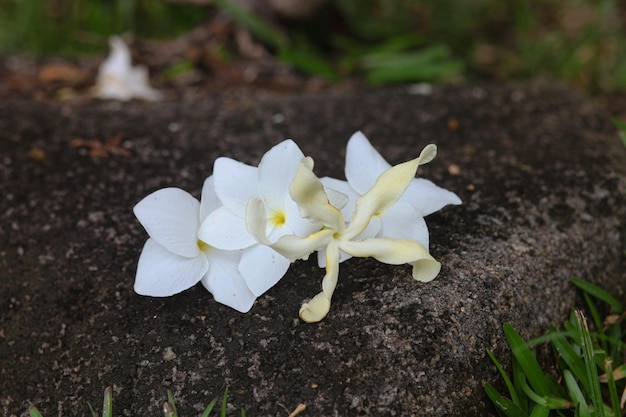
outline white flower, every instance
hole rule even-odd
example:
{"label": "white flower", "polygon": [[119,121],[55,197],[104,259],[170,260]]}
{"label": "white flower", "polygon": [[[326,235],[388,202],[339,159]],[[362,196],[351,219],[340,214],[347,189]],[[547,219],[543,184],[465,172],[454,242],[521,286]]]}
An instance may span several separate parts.
{"label": "white flower", "polygon": [[[430,181],[419,178],[414,178],[405,192],[395,204],[374,216],[361,237],[389,237],[397,239],[409,239],[419,241],[427,250],[429,246],[428,229],[423,217],[436,211],[449,204],[461,204],[460,198],[455,194],[436,185]],[[342,210],[343,218],[349,218],[354,211],[356,200],[373,186],[380,175],[392,166],[380,155],[361,132],[356,132],[350,139],[347,146],[345,171],[348,182],[328,177],[320,178],[326,188],[333,188],[348,196],[349,201]],[[318,262],[321,268],[326,266],[326,255],[324,250],[319,250],[318,255]],[[341,252],[340,262],[350,258],[348,254]]]}
{"label": "white flower", "polygon": [[258,243],[247,230],[245,216],[247,202],[253,197],[258,198],[264,209],[264,233],[273,241],[285,235],[293,235],[306,236],[319,229],[321,225],[313,223],[301,217],[297,206],[289,194],[289,186],[297,172],[300,161],[304,156],[296,144],[291,140],[285,140],[272,148],[262,158],[258,167],[253,167],[228,158],[219,158],[215,161],[213,173],[216,194],[224,205],[210,214],[200,227],[199,236],[202,240],[214,247],[226,250],[243,250],[239,270],[253,294],[259,296],[273,286],[285,275],[291,261],[267,246]]}
{"label": "white flower", "polygon": [[154,101],[161,100],[162,96],[160,92],[149,85],[147,69],[141,66],[132,67],[130,50],[120,37],[114,36],[109,39],[111,52],[107,59],[103,62],[99,69],[94,93],[96,97],[103,99],[109,99],[127,101],[135,98],[150,101]]}
{"label": "white flower", "polygon": [[238,266],[241,256],[241,251],[227,251],[214,248],[198,239],[198,232],[201,222],[220,204],[214,191],[213,179],[210,177],[205,181],[200,202],[183,190],[176,188],[167,188],[159,190],[147,196],[132,209],[150,237],[145,244],[139,259],[134,289],[138,294],[159,297],[169,296],[185,290],[202,281],[203,285],[212,293],[216,301],[242,312],[248,312],[255,300],[238,270]]}
{"label": "white flower", "polygon": [[[413,239],[421,243],[428,249],[429,245],[428,229],[423,217],[433,213],[450,204],[455,205],[461,204],[460,198],[455,194],[436,185],[428,180],[420,178],[413,178],[405,193],[399,198],[398,202],[373,218],[371,227],[376,230],[376,237],[387,237]],[[351,137],[347,144],[345,172],[347,182],[328,177],[320,179],[325,186],[334,188],[349,196],[351,202],[368,191],[373,186],[380,175],[392,167],[370,143],[363,133],[359,131]],[[346,217],[354,211],[354,206],[349,203],[342,211]]]}
{"label": "white flower", "polygon": [[290,195],[298,205],[302,217],[324,226],[321,230],[315,232],[304,238],[292,235],[285,235],[273,243],[266,237],[267,217],[262,199],[251,198],[246,211],[246,222],[251,234],[260,242],[273,248],[293,261],[297,259],[304,258],[317,249],[326,248],[326,273],[322,281],[322,291],[307,303],[303,304],[300,310],[300,317],[307,322],[315,322],[325,318],[330,308],[331,298],[337,283],[341,250],[350,256],[365,257],[372,257],[384,263],[395,264],[411,263],[413,267],[413,277],[417,280],[424,282],[434,279],[440,271],[440,265],[428,252],[424,245],[415,240],[407,239],[361,237],[373,218],[384,212],[397,202],[409,186],[420,164],[430,162],[436,156],[436,146],[430,145],[423,150],[418,158],[387,169],[377,179],[372,187],[356,200],[355,209],[347,227],[342,212],[330,203],[321,181],[313,173],[313,159],[303,158],[290,188]]}

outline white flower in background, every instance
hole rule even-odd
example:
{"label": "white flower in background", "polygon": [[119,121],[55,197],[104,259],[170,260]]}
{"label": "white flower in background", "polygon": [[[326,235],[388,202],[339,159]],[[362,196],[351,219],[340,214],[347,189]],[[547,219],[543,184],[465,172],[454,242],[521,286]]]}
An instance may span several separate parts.
{"label": "white flower in background", "polygon": [[101,65],[98,72],[94,94],[97,98],[127,101],[135,98],[150,101],[154,101],[161,100],[162,96],[160,92],[149,85],[149,81],[147,69],[142,66],[132,66],[130,50],[120,37],[114,36],[109,39],[109,43],[111,48],[111,53]]}
{"label": "white flower in background", "polygon": [[[288,269],[291,261],[267,246],[259,243],[249,233],[246,226],[246,206],[251,197],[258,198],[264,209],[264,218],[259,220],[264,222],[264,236],[268,236],[270,241],[274,241],[285,235],[306,236],[322,227],[301,217],[298,207],[289,194],[289,186],[295,176],[303,154],[296,144],[291,140],[285,140],[272,148],[261,159],[258,168],[247,165],[229,158],[219,158],[215,161],[213,173],[216,193],[223,206],[210,214],[202,224],[199,231],[199,238],[214,247],[226,250],[243,250],[239,270],[253,294],[258,297],[277,283],[284,275]],[[341,200],[343,196],[333,193],[334,200]]]}
{"label": "white flower in background", "polygon": [[133,210],[137,218],[146,230],[150,237],[145,244],[139,259],[134,288],[138,294],[159,297],[170,296],[190,288],[200,281],[213,295],[216,301],[242,312],[248,312],[256,298],[248,288],[238,269],[242,251],[227,251],[213,248],[198,238],[198,230],[203,220],[220,205],[214,190],[213,178],[209,177],[203,185],[201,203],[188,193],[178,188],[167,188],[159,190],[147,196],[136,205]]}
{"label": "white flower in background", "polygon": [[246,211],[246,221],[248,229],[255,239],[279,252],[293,261],[307,258],[314,250],[325,249],[326,261],[326,273],[322,281],[322,291],[301,307],[299,316],[306,322],[317,322],[326,316],[330,308],[332,296],[337,283],[341,252],[358,257],[372,257],[384,263],[395,264],[412,263],[414,279],[424,282],[434,279],[439,272],[441,266],[428,252],[424,245],[415,240],[389,237],[375,238],[361,236],[373,219],[386,211],[400,199],[411,183],[419,166],[432,160],[436,154],[436,145],[427,145],[418,158],[387,169],[379,175],[374,184],[359,197],[354,204],[355,209],[347,226],[341,210],[331,204],[322,184],[313,172],[313,159],[304,157],[298,167],[297,173],[290,187],[290,195],[297,204],[303,217],[324,227],[304,238],[293,235],[284,235],[273,243],[267,236],[267,214],[264,202],[259,198],[251,198]]}

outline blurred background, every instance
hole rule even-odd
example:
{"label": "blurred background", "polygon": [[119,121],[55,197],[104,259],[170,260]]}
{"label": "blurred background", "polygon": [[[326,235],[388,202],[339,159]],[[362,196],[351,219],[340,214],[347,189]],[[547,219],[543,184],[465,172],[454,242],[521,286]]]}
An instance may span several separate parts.
{"label": "blurred background", "polygon": [[135,60],[148,66],[158,85],[193,85],[209,80],[270,81],[296,84],[303,79],[316,79],[323,83],[335,84],[350,80],[369,85],[400,83],[465,83],[545,78],[565,83],[593,94],[626,92],[626,1],[608,0],[182,0],[0,0],[0,71],[13,74],[9,81],[35,70],[23,62],[34,63],[38,82],[88,83],[89,75],[108,52],[108,36],[121,33],[131,46]]}

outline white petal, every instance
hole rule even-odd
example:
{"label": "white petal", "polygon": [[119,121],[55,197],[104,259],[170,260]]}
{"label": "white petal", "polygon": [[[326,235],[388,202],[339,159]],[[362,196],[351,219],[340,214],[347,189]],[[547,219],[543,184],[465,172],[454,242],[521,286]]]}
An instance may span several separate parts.
{"label": "white petal", "polygon": [[221,157],[215,161],[214,166],[213,175],[215,183],[215,191],[223,205],[239,217],[244,218],[245,214],[245,208],[250,197],[258,194],[257,182],[258,178],[257,174],[258,168],[247,165],[229,158]]}
{"label": "white petal", "polygon": [[454,205],[458,205],[462,204],[461,200],[456,194],[438,186],[426,179],[416,178],[411,183],[399,201],[405,201],[413,205],[419,211],[422,216],[426,216],[433,213],[450,204]]}
{"label": "white petal", "polygon": [[425,147],[417,158],[397,165],[390,168],[379,176],[372,188],[371,188],[356,201],[356,209],[350,221],[350,225],[345,234],[346,239],[352,239],[363,231],[373,216],[382,214],[385,210],[395,204],[404,193],[412,181],[419,166],[432,160],[436,154],[436,145],[430,144]]}
{"label": "white petal", "polygon": [[292,140],[285,140],[272,148],[264,155],[258,166],[258,193],[268,208],[275,210],[281,209],[288,194],[290,184],[294,178],[299,165],[300,161],[304,156],[302,152]]}
{"label": "white petal", "polygon": [[148,239],[139,258],[134,288],[138,294],[156,297],[162,297],[174,295],[191,287],[201,280],[209,268],[209,263],[206,257],[202,254],[194,258],[187,258],[172,253],[161,246],[152,239]]}
{"label": "white petal", "polygon": [[243,249],[256,244],[256,240],[249,233],[244,219],[237,216],[230,211],[225,207],[221,207],[210,213],[206,219],[202,222],[198,231],[198,238],[209,245],[219,249],[228,250],[232,250]]}
{"label": "white petal", "polygon": [[251,292],[257,297],[261,295],[276,284],[286,273],[290,265],[289,260],[267,246],[258,244],[244,250],[242,256],[239,266],[239,270]]}
{"label": "white petal", "polygon": [[379,218],[381,226],[376,236],[397,239],[408,239],[418,241],[428,250],[429,240],[428,229],[426,223],[418,210],[408,203],[401,200],[394,205],[386,210]]}
{"label": "white petal", "polygon": [[[320,180],[328,197],[331,204],[340,209],[344,219],[350,219],[355,209],[355,202],[359,195],[349,184],[349,182],[329,177],[322,177]],[[344,203],[343,198],[337,198],[344,195],[347,199]]]}
{"label": "white petal", "polygon": [[222,204],[217,195],[215,191],[214,179],[212,175],[205,180],[203,186],[200,203],[200,212],[199,217],[201,222],[212,212],[222,206]]}
{"label": "white petal", "polygon": [[202,283],[212,294],[216,301],[243,313],[249,312],[256,298],[247,286],[244,279],[238,269],[238,265],[241,258],[241,251],[224,251],[213,248],[211,248],[207,255],[210,263],[210,268],[208,274],[202,279]]}
{"label": "white petal", "polygon": [[187,257],[194,257],[198,255],[197,234],[199,226],[199,215],[200,203],[188,193],[178,188],[166,188],[154,192],[143,199],[133,208],[134,213],[152,239],[168,250],[175,254]]}
{"label": "white petal", "polygon": [[346,160],[345,171],[346,177],[351,186],[357,193],[362,194],[366,193],[375,183],[379,175],[390,168],[391,166],[378,152],[370,143],[363,133],[359,131],[353,134],[348,142],[346,152]]}

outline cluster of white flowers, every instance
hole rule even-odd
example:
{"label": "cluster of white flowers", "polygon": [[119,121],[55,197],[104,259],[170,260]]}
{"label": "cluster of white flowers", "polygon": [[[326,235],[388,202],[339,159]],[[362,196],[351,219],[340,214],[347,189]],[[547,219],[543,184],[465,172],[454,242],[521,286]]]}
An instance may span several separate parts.
{"label": "cluster of white flowers", "polygon": [[359,131],[351,137],[347,147],[345,172],[347,181],[330,178],[318,178],[313,171],[313,159],[306,157],[292,140],[285,140],[269,150],[256,168],[222,156],[215,161],[213,173],[204,183],[200,202],[186,192],[177,188],[165,188],[148,195],[134,207],[134,213],[149,235],[138,263],[134,290],[139,294],[158,297],[173,295],[201,282],[217,301],[241,312],[248,312],[257,298],[277,283],[286,273],[291,263],[317,252],[319,265],[327,270],[322,281],[322,291],[301,307],[299,317],[308,322],[316,322],[327,316],[339,273],[339,264],[350,257],[371,257],[388,264],[411,264],[413,279],[427,283],[439,274],[440,264],[428,252],[428,230],[423,217],[449,204],[461,204],[459,197],[427,180],[415,177],[419,165],[430,162],[436,155],[436,145],[427,145],[416,159],[391,167]]}

